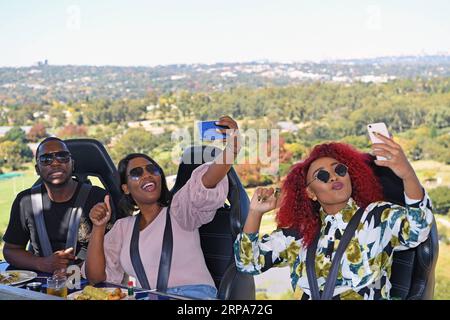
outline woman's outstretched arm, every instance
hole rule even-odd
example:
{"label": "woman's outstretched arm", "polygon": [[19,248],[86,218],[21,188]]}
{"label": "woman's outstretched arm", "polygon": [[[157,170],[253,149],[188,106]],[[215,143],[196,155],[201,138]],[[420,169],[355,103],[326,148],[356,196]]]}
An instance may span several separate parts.
{"label": "woman's outstretched arm", "polygon": [[239,152],[240,148],[240,140],[237,123],[229,116],[222,116],[217,123],[217,124],[222,126],[226,126],[230,129],[225,129],[221,130],[223,134],[226,132],[230,134],[226,146],[222,152],[214,161],[209,167],[206,173],[203,175],[202,180],[203,185],[207,188],[214,188],[227,174],[235,160]]}

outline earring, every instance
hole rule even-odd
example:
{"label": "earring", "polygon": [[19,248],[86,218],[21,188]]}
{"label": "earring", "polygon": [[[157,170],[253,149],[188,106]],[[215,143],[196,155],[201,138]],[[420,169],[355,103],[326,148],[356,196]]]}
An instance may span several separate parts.
{"label": "earring", "polygon": [[317,201],[317,197],[315,195],[313,198],[313,201]]}

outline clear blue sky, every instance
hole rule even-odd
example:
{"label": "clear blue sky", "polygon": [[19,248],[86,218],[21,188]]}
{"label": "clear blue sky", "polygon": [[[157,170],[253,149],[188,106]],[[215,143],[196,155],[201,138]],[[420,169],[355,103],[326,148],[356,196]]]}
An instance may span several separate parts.
{"label": "clear blue sky", "polygon": [[99,0],[34,0],[0,0],[0,66],[17,66],[30,65],[47,58],[51,64],[126,65],[150,65],[181,63],[203,63],[247,61],[266,59],[277,61],[289,61],[316,60],[330,58],[355,58],[388,55],[450,53],[450,0],[409,1],[405,0],[382,1],[378,0],[319,0],[315,1],[293,0],[158,0],[139,1]]}

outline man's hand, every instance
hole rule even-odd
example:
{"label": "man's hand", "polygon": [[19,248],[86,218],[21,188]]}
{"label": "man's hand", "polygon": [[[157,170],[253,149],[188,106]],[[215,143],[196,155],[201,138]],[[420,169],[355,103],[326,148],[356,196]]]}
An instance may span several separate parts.
{"label": "man's hand", "polygon": [[60,250],[55,252],[51,255],[47,257],[42,258],[42,262],[41,265],[40,270],[48,273],[52,273],[57,270],[67,268],[70,263],[75,260],[75,256],[73,253],[73,248],[69,248],[65,250]]}

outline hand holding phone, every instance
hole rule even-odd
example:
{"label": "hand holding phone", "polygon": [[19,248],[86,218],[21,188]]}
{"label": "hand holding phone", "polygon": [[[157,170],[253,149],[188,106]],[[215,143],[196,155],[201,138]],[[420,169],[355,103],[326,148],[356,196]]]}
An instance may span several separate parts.
{"label": "hand holding phone", "polygon": [[202,140],[206,140],[211,141],[218,140],[222,140],[227,138],[227,134],[219,132],[218,130],[229,129],[229,127],[228,126],[224,126],[218,125],[215,123],[218,121],[200,121],[202,122],[198,122],[198,127],[201,141]]}
{"label": "hand holding phone", "polygon": [[[384,136],[389,138],[390,136],[389,132],[385,123],[381,122],[379,123],[372,123],[367,125],[367,129],[368,131],[369,137],[372,143],[385,143],[375,135],[374,132],[381,134]],[[386,158],[381,156],[377,156],[377,160],[387,160]]]}

